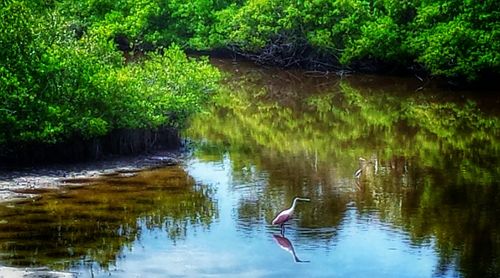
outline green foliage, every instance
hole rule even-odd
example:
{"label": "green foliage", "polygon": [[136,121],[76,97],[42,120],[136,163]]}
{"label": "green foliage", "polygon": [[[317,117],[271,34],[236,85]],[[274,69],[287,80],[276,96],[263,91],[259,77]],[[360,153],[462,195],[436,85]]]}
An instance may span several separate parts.
{"label": "green foliage", "polygon": [[[417,62],[434,75],[453,76],[464,76],[471,80],[476,79],[487,73],[500,73],[500,5],[498,1],[409,0],[405,1],[383,0],[315,0],[297,1],[260,0],[232,1],[226,0],[162,1],[130,0],[40,1],[6,0],[0,9],[0,125],[0,143],[40,140],[46,142],[55,142],[73,134],[80,133],[88,137],[102,135],[115,128],[154,127],[171,122],[174,114],[181,122],[187,114],[199,109],[200,105],[215,88],[218,74],[203,61],[199,64],[191,61],[182,54],[179,48],[201,50],[228,47],[254,53],[264,52],[276,44],[294,51],[274,52],[292,56],[303,52],[300,48],[311,48],[310,55],[323,55],[334,57],[338,62],[348,65],[361,61],[374,61],[407,67]],[[173,44],[180,46],[161,54],[147,54],[143,62],[126,63],[114,42],[120,39],[120,46],[128,46],[132,49],[162,49]]]}
{"label": "green foliage", "polygon": [[[119,69],[113,73],[112,79],[105,79],[104,88],[110,88],[113,93],[121,96],[120,98],[112,97],[110,101],[114,99],[123,99],[115,105],[126,105],[121,109],[113,109],[119,114],[110,116],[115,119],[120,117],[121,121],[115,121],[118,127],[125,127],[129,128],[134,126],[149,127],[157,127],[166,123],[174,125],[179,125],[183,123],[186,116],[201,109],[202,104],[207,102],[217,87],[217,83],[220,78],[219,72],[209,65],[207,59],[197,61],[187,58],[179,47],[175,46],[165,50],[164,54],[152,53],[147,55],[143,62]],[[176,118],[176,122],[170,122],[169,116]],[[124,116],[123,112],[128,115]]]}
{"label": "green foliage", "polygon": [[232,1],[218,1],[206,0],[184,1],[180,0],[166,1],[157,0],[151,1],[144,0],[134,1],[130,0],[110,1],[82,1],[78,3],[71,1],[62,1],[59,6],[72,20],[75,26],[79,26],[86,32],[109,38],[113,38],[117,36],[124,36],[130,40],[131,47],[138,48],[152,46],[167,46],[174,43],[184,48],[197,49],[207,49],[218,45],[224,39],[221,34],[219,15],[224,20],[224,15],[218,13],[224,8],[229,9],[235,5],[229,5]]}
{"label": "green foliage", "polygon": [[234,25],[232,32],[228,32],[230,42],[240,46],[244,50],[255,52],[264,47],[272,38],[272,36],[277,34],[282,31],[279,24],[280,15],[283,15],[283,5],[280,4],[280,1],[274,0],[268,1],[249,1],[241,8],[235,14],[231,24]]}
{"label": "green foliage", "polygon": [[365,59],[374,59],[393,64],[410,65],[412,61],[420,63],[433,74],[449,76],[458,75],[466,76],[470,79],[475,79],[484,70],[499,72],[500,63],[499,24],[500,9],[497,1],[466,1],[462,3],[448,0],[438,1],[379,1],[353,0],[319,1],[280,1],[281,5],[276,1],[248,1],[246,5],[240,9],[234,19],[236,27],[232,38],[236,43],[243,44],[253,51],[269,42],[273,35],[286,32],[306,38],[310,45],[318,51],[327,53],[338,57],[340,62],[346,64]]}
{"label": "green foliage", "polygon": [[343,54],[341,61],[347,63],[352,60],[366,58],[373,58],[395,63],[404,58],[400,45],[401,45],[401,39],[397,25],[391,17],[386,16],[380,17],[375,21],[366,22],[361,28],[361,35],[355,40],[350,40],[345,51]]}
{"label": "green foliage", "polygon": [[[88,138],[103,135],[114,129],[123,128],[154,128],[167,124],[180,126],[189,114],[199,110],[203,102],[207,102],[211,94],[217,87],[219,73],[204,60],[189,59],[176,45],[147,55],[140,61],[127,63],[112,41],[97,27],[90,32],[75,37],[74,26],[54,5],[29,5],[27,1],[11,1],[0,9],[1,24],[0,89],[0,145],[36,142],[52,143],[63,140],[73,135],[80,135]],[[105,2],[91,2],[102,8]],[[120,26],[132,32],[133,28]]]}
{"label": "green foliage", "polygon": [[434,74],[449,76],[458,75],[465,76],[470,79],[475,79],[484,70],[491,70],[497,73],[500,72],[500,22],[500,4],[496,1],[465,1],[461,3],[449,1],[437,1],[420,7],[419,13],[411,24],[407,41],[408,48],[413,52],[419,61]]}
{"label": "green foliage", "polygon": [[59,10],[70,18],[75,31],[88,33],[108,38],[125,37],[132,48],[146,48],[167,46],[173,43],[187,49],[208,50],[226,47],[256,54],[265,53],[274,45],[300,48],[285,55],[299,55],[305,50],[312,49],[311,55],[330,56],[340,63],[350,65],[360,61],[374,61],[402,67],[419,64],[432,74],[446,76],[466,76],[470,81],[490,72],[500,74],[500,5],[498,1],[410,0],[401,1],[391,0],[243,0],[236,1],[222,0],[169,1],[91,0],[77,2],[64,0],[57,4]]}

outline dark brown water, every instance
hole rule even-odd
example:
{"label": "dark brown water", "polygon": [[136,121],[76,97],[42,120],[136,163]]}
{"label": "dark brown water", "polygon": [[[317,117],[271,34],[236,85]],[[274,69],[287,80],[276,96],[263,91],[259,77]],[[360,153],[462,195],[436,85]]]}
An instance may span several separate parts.
{"label": "dark brown water", "polygon": [[177,240],[185,237],[188,227],[197,226],[202,229],[208,226],[217,213],[213,204],[212,195],[209,188],[197,186],[192,178],[188,176],[184,170],[176,166],[140,172],[120,173],[96,179],[84,186],[73,186],[43,194],[38,198],[0,206],[0,260],[3,265],[29,267],[47,266],[57,270],[65,270],[78,265],[87,266],[98,265],[97,269],[109,269],[125,250],[133,246],[135,241],[140,240],[142,234],[150,229],[160,229],[168,240]]}
{"label": "dark brown water", "polygon": [[[42,267],[83,277],[100,276],[137,277],[206,276],[257,277],[498,277],[500,273],[500,127],[498,99],[490,94],[475,97],[469,92],[445,92],[432,87],[425,87],[416,79],[358,76],[342,77],[295,71],[277,71],[223,61],[213,61],[228,74],[225,89],[217,98],[217,104],[209,111],[194,118],[185,134],[191,140],[192,152],[181,165],[103,177],[90,184],[48,192],[33,200],[0,205],[0,264],[9,267]],[[281,209],[288,207],[294,196],[310,197],[311,203],[298,203],[294,220],[287,224],[284,236],[270,222]]]}

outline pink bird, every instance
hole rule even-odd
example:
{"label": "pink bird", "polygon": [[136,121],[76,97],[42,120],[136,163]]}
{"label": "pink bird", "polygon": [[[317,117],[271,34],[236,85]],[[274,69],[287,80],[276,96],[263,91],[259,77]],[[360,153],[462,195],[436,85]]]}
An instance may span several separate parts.
{"label": "pink bird", "polygon": [[293,201],[292,206],[288,209],[282,211],[276,216],[272,222],[273,225],[279,225],[281,226],[282,234],[284,233],[284,226],[285,222],[286,222],[292,218],[297,201],[309,201],[311,200],[307,198],[295,197]]}

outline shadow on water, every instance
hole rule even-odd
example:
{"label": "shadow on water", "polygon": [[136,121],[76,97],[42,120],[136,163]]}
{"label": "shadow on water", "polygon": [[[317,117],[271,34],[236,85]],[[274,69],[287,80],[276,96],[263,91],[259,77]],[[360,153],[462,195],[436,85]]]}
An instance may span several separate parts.
{"label": "shadow on water", "polygon": [[138,239],[145,230],[157,229],[162,231],[166,238],[175,241],[185,237],[188,226],[192,228],[208,229],[213,219],[217,217],[217,209],[212,199],[211,189],[196,184],[181,167],[175,166],[139,172],[132,176],[104,176],[83,187],[69,187],[61,191],[44,194],[38,199],[28,200],[23,203],[8,203],[0,205],[0,260],[3,265],[18,267],[35,267],[42,266],[54,269],[65,269],[78,264],[97,264],[102,268],[106,269],[116,261],[125,249],[130,248],[133,242]]}
{"label": "shadow on water", "polygon": [[[306,237],[311,241],[320,241],[324,247],[339,243],[337,236],[345,227],[352,206],[355,211],[355,221],[373,223],[408,236],[408,244],[415,247],[432,245],[440,257],[432,275],[446,276],[455,271],[466,277],[498,277],[500,273],[500,183],[500,122],[497,97],[491,101],[464,97],[465,92],[457,96],[443,95],[435,87],[415,92],[419,82],[401,80],[367,81],[355,77],[315,76],[298,71],[281,72],[225,63],[220,66],[229,73],[225,92],[220,95],[213,110],[193,120],[191,127],[185,134],[193,140],[196,157],[210,161],[229,159],[233,184],[239,185],[234,190],[242,194],[237,206],[237,220],[247,229],[256,228],[268,222],[296,196],[309,196],[313,201],[315,206],[300,208],[295,225],[310,230]],[[359,156],[366,160],[362,173],[355,177],[356,170],[360,169]]]}

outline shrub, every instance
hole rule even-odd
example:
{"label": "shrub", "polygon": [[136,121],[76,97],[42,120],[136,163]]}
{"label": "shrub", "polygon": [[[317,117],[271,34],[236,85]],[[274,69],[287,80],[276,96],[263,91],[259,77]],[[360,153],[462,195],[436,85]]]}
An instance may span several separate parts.
{"label": "shrub", "polygon": [[[207,59],[195,60],[187,57],[177,45],[151,53],[136,62],[127,63],[111,39],[98,32],[89,32],[78,39],[73,36],[69,21],[52,6],[47,9],[40,10],[24,1],[12,1],[0,10],[0,16],[4,25],[0,32],[3,54],[0,59],[0,100],[2,104],[0,111],[0,145],[36,142],[53,143],[64,140],[73,135],[79,135],[88,138],[103,135],[114,129],[123,128],[156,128],[163,125],[181,126],[188,114],[198,111],[216,89],[220,75],[218,71],[209,65]],[[9,43],[11,47],[4,47],[3,43]]]}

